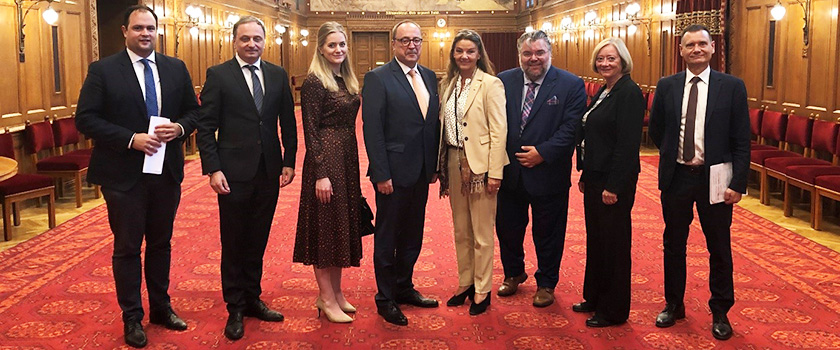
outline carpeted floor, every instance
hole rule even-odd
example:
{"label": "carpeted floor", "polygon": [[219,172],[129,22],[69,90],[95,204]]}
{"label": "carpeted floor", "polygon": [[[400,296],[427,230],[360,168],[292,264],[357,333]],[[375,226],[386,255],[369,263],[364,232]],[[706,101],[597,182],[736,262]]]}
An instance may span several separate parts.
{"label": "carpeted floor", "polygon": [[[530,305],[535,288],[533,277],[526,281],[517,295],[505,299],[494,296],[488,313],[475,317],[467,315],[468,306],[431,309],[403,308],[411,324],[404,328],[385,323],[376,313],[373,298],[375,287],[371,255],[373,237],[365,237],[363,267],[346,270],[344,282],[346,294],[359,310],[352,324],[338,325],[316,318],[315,298],[318,290],[310,267],[291,263],[300,179],[281,192],[265,262],[264,300],[287,316],[282,324],[246,319],[246,336],[234,344],[221,335],[227,314],[221,296],[219,274],[220,249],[216,200],[196,160],[187,164],[181,204],[175,225],[170,293],[176,310],[190,325],[186,332],[173,332],[154,325],[146,325],[150,349],[333,349],[337,348],[380,349],[717,349],[840,348],[840,255],[740,208],[735,209],[732,243],[735,262],[736,303],[729,315],[736,335],[727,342],[716,341],[710,334],[711,316],[708,309],[708,256],[698,222],[693,225],[688,250],[687,319],[668,329],[657,329],[652,322],[663,306],[661,235],[663,227],[656,184],[655,157],[644,157],[634,213],[633,270],[633,303],[629,323],[614,328],[590,329],[583,325],[588,315],[572,313],[571,304],[580,301],[585,257],[585,241],[581,195],[574,189],[571,194],[568,231],[556,304],[540,310]],[[105,206],[100,206],[50,231],[0,254],[0,349],[108,349],[125,347],[122,341],[122,324],[115,296],[110,259],[112,244]],[[421,292],[445,302],[457,285],[455,258],[448,201],[438,199],[433,184],[427,212],[425,244],[415,270],[415,283]],[[528,275],[536,269],[532,243],[526,241]],[[504,279],[497,251],[493,289]],[[365,180],[362,187],[366,196],[373,197],[371,184]],[[362,147],[362,174],[367,166]]]}

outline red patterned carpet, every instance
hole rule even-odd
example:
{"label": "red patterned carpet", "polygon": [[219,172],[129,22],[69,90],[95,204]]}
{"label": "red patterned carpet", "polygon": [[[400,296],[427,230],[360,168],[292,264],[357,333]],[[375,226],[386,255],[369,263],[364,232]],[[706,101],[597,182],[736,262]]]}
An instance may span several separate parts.
{"label": "red patterned carpet", "polygon": [[[342,349],[718,349],[840,348],[840,255],[738,207],[735,212],[732,245],[735,261],[736,303],[730,314],[736,335],[727,342],[718,342],[710,335],[710,315],[707,305],[708,260],[698,222],[694,224],[688,249],[687,318],[668,330],[654,327],[653,320],[664,304],[662,286],[661,222],[654,157],[645,157],[634,214],[633,271],[633,303],[629,323],[608,329],[590,329],[583,326],[587,315],[573,313],[569,307],[581,298],[585,248],[581,194],[572,191],[566,247],[555,305],[539,310],[530,304],[536,286],[530,277],[515,297],[493,298],[489,312],[472,318],[464,307],[430,309],[403,308],[411,324],[402,328],[385,323],[376,313],[373,298],[375,287],[371,256],[372,237],[364,238],[365,257],[360,268],[347,270],[344,282],[347,296],[359,309],[354,322],[348,325],[332,324],[316,317],[314,302],[318,290],[310,267],[291,263],[299,190],[299,179],[281,193],[265,262],[264,300],[287,315],[284,323],[269,323],[247,318],[245,338],[233,344],[221,334],[227,316],[220,292],[219,266],[220,252],[216,201],[196,160],[187,165],[180,210],[175,224],[171,284],[172,305],[189,324],[189,330],[175,333],[153,325],[146,326],[150,349]],[[120,312],[115,298],[110,259],[112,244],[105,207],[100,206],[38,237],[0,254],[0,349],[102,349],[123,348]],[[448,202],[437,198],[434,184],[428,208],[424,248],[416,268],[415,283],[422,293],[446,301],[457,284],[455,261]],[[532,243],[528,243],[527,267],[530,275],[535,270]],[[494,279],[496,288],[504,277],[497,257]],[[363,181],[365,195],[372,198],[370,182]]]}

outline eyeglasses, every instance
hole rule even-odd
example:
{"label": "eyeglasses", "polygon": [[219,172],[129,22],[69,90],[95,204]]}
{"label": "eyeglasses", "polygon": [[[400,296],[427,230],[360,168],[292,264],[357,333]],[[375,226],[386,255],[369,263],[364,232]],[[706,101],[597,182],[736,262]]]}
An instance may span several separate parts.
{"label": "eyeglasses", "polygon": [[403,37],[405,38],[395,39],[395,40],[399,42],[402,46],[406,46],[406,47],[410,45],[410,43],[414,43],[415,46],[418,46],[422,44],[423,39],[421,38],[413,38]]}
{"label": "eyeglasses", "polygon": [[617,61],[619,59],[616,57],[612,56],[602,57],[604,56],[600,56],[595,58],[597,63],[601,63],[605,61],[605,60],[610,63],[613,63]]}

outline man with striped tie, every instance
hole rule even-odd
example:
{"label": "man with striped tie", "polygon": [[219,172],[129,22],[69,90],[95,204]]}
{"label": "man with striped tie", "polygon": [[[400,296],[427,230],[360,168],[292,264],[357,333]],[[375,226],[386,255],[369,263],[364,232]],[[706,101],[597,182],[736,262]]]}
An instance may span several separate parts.
{"label": "man with striped tie", "polygon": [[[122,311],[125,344],[134,347],[144,347],[148,342],[141,324],[144,314],[141,297],[143,270],[141,263],[141,246],[145,238],[145,277],[148,293],[150,322],[174,330],[187,330],[187,324],[172,311],[168,292],[171,249],[170,243],[175,215],[180,199],[180,184],[184,176],[181,142],[195,129],[198,105],[189,73],[181,60],[155,52],[157,17],[151,8],[137,4],[126,10],[122,27],[126,50],[92,63],[80,93],[76,121],[77,129],[95,141],[87,178],[89,182],[101,185],[107,206],[110,226],[114,236],[112,265],[118,303]],[[164,152],[163,170],[156,174],[143,173],[144,156]],[[148,132],[151,117],[164,117],[172,121],[158,125],[152,134]],[[166,143],[165,151],[160,148]]]}
{"label": "man with striped tie", "polygon": [[[211,188],[218,194],[222,250],[221,265],[222,291],[229,315],[223,335],[232,340],[238,340],[244,335],[243,316],[252,317],[265,321],[278,322],[283,320],[283,315],[267,307],[260,298],[263,258],[280,189],[293,181],[297,138],[293,101],[287,74],[284,69],[260,59],[266,41],[264,24],[256,17],[246,15],[232,27],[236,57],[226,62],[209,68],[201,97],[202,102],[197,139],[204,173],[208,175]],[[278,139],[278,123],[282,140]]]}
{"label": "man with striped tie", "polygon": [[498,76],[505,86],[508,124],[507,150],[511,163],[505,167],[501,186],[498,197],[496,226],[505,278],[498,290],[498,296],[512,296],[527,278],[525,270],[523,242],[529,219],[528,210],[530,205],[533,219],[532,234],[536,251],[538,269],[535,273],[537,288],[533,301],[533,306],[546,307],[554,302],[554,289],[559,279],[559,269],[564,245],[572,158],[575,141],[575,132],[585,109],[586,98],[583,80],[570,73],[551,66],[551,44],[544,31],[532,31],[522,35],[517,43],[521,67],[502,72]]}

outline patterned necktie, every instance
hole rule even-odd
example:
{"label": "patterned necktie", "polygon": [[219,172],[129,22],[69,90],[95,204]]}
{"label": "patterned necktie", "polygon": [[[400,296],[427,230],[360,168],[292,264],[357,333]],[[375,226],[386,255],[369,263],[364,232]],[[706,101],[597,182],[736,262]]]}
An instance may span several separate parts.
{"label": "patterned necktie", "polygon": [[253,89],[253,96],[255,103],[257,109],[259,113],[262,113],[263,101],[264,95],[260,80],[256,72],[258,68],[254,65],[245,65],[251,72],[252,83]]}
{"label": "patterned necktie", "polygon": [[694,140],[698,94],[698,90],[697,83],[701,80],[697,75],[690,80],[691,85],[687,104],[685,128],[684,132],[683,153],[682,158],[684,162],[689,162],[695,157],[695,144]]}
{"label": "patterned necktie", "polygon": [[429,101],[429,97],[428,93],[424,87],[422,86],[422,82],[419,78],[418,73],[416,69],[411,69],[408,73],[412,79],[412,89],[413,89],[418,103],[420,107],[423,118],[425,119],[427,113]]}
{"label": "patterned necktie", "polygon": [[526,94],[524,103],[522,108],[522,112],[520,128],[520,135],[524,128],[529,118],[530,113],[535,99],[535,89],[540,84],[532,82],[527,84],[529,86]]}
{"label": "patterned necktie", "polygon": [[146,114],[147,118],[159,115],[156,88],[155,80],[148,59],[144,58],[140,60],[144,66],[144,78],[145,94]]}

